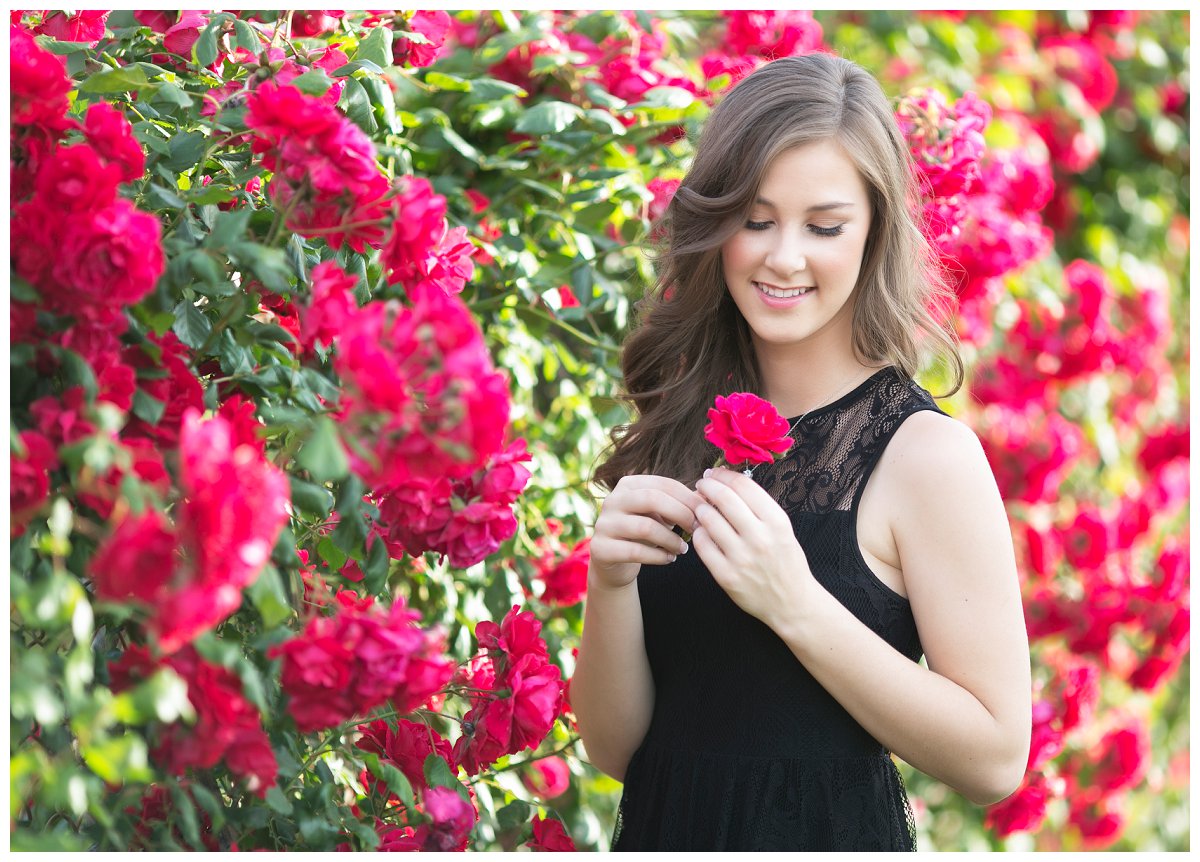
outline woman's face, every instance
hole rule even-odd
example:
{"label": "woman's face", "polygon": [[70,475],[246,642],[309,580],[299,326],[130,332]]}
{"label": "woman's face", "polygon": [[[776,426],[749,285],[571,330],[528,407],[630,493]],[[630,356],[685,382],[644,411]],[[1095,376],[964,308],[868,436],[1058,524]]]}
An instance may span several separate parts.
{"label": "woman's face", "polygon": [[748,323],[757,352],[810,342],[851,347],[854,293],[872,218],[867,186],[839,142],[829,139],[792,148],[777,156],[767,170],[747,222],[721,247],[724,276],[732,298]]}

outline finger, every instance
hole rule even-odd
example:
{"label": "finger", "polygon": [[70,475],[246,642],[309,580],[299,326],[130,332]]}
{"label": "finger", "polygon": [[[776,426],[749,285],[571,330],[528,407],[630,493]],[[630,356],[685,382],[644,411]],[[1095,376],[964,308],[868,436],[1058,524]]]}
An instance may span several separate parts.
{"label": "finger", "polygon": [[690,508],[699,502],[699,495],[691,488],[672,478],[652,475],[633,475],[622,478],[616,487],[625,487],[629,489],[646,490],[655,490],[672,497]]}
{"label": "finger", "polygon": [[697,529],[692,538],[695,552],[720,586],[724,589],[729,569],[728,560],[720,547],[706,528],[702,526]]}
{"label": "finger", "polygon": [[624,541],[631,541],[650,546],[660,548],[668,553],[677,554],[686,552],[686,543],[668,527],[651,518],[639,515],[621,515],[609,527],[609,533],[613,538]]}
{"label": "finger", "polygon": [[631,563],[649,565],[666,565],[675,561],[678,555],[660,548],[630,541],[620,540],[609,537],[593,538],[591,549],[593,558],[606,565],[626,564]]}
{"label": "finger", "polygon": [[[761,526],[761,520],[734,488],[712,478],[701,478],[697,484],[697,489],[706,498],[705,506],[710,506],[716,509],[735,532],[745,538],[751,537],[756,527]],[[699,514],[703,506],[696,509]]]}
{"label": "finger", "polygon": [[646,515],[659,517],[668,524],[680,526],[682,529],[690,531],[695,524],[694,507],[704,501],[700,495],[687,489],[689,497],[686,503],[670,492],[658,487],[631,487],[624,490],[618,498],[614,493],[614,503],[622,511],[642,515]]}
{"label": "finger", "polygon": [[700,504],[697,510],[697,519],[700,526],[698,530],[703,529],[721,550],[726,557],[732,555],[734,549],[742,540],[738,532],[729,522],[721,510],[708,502]]}
{"label": "finger", "polygon": [[717,482],[733,490],[755,516],[761,521],[767,521],[781,510],[778,502],[763,488],[752,479],[739,472],[720,467],[708,471],[707,479]]}

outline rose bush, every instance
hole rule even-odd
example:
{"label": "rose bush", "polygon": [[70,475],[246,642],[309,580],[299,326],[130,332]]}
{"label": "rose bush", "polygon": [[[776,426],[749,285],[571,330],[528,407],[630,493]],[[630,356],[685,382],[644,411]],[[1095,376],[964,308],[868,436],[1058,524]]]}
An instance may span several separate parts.
{"label": "rose bush", "polygon": [[[647,254],[710,105],[756,65],[793,52],[836,49],[882,78],[923,179],[925,225],[955,284],[969,386],[943,406],[979,431],[1011,516],[1034,655],[1033,746],[1023,786],[1003,804],[978,810],[935,781],[905,768],[924,849],[1180,849],[1188,846],[1188,236],[1187,13],[1176,12],[264,12],[12,12],[10,36],[11,392],[11,843],[15,850],[429,850],[606,848],[620,786],[589,767],[578,745],[567,694],[586,590],[587,532],[596,508],[586,483],[610,428],[627,417],[618,399],[616,351],[653,266]],[[922,380],[937,392],[945,370],[932,368]]]}

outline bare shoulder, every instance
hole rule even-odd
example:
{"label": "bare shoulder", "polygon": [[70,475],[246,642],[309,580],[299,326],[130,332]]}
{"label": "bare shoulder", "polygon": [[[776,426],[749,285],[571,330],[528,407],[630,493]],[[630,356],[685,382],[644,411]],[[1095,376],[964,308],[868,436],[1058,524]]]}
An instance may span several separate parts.
{"label": "bare shoulder", "polygon": [[971,536],[1007,533],[1008,523],[995,478],[978,437],[966,423],[935,411],[923,411],[906,418],[884,452],[881,466],[888,478],[890,520],[893,536],[901,552],[919,542],[936,541],[943,546]]}
{"label": "bare shoulder", "polygon": [[983,486],[996,493],[994,477],[978,436],[968,425],[950,416],[927,409],[911,415],[901,424],[884,452],[881,466],[894,481],[892,485],[901,497],[922,496],[934,491],[953,496],[957,493],[977,493]]}

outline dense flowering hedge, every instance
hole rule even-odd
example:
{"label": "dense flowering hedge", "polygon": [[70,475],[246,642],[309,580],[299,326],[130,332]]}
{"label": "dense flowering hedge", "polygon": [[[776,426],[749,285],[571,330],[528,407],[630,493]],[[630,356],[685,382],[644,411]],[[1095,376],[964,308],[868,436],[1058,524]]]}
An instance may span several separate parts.
{"label": "dense flowering hedge", "polygon": [[24,850],[605,848],[619,787],[583,762],[568,702],[594,504],[586,480],[615,421],[616,349],[652,266],[644,252],[685,166],[696,129],[720,93],[765,60],[791,53],[837,49],[881,76],[922,173],[926,228],[954,278],[970,385],[945,406],[979,431],[1009,507],[1034,650],[1034,742],[1025,783],[1011,799],[982,811],[910,770],[921,846],[943,848],[1186,848],[1188,617],[1187,14],[1175,13],[173,12],[13,12],[11,26],[11,844]]}

